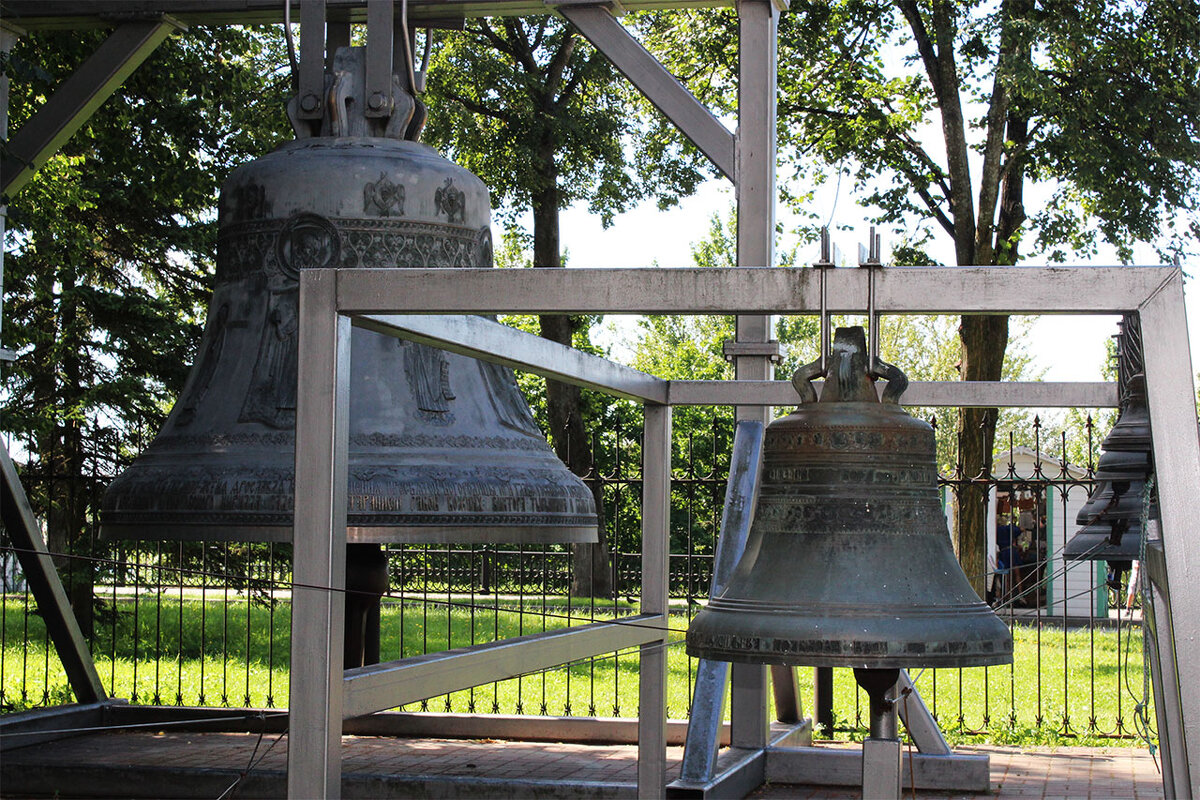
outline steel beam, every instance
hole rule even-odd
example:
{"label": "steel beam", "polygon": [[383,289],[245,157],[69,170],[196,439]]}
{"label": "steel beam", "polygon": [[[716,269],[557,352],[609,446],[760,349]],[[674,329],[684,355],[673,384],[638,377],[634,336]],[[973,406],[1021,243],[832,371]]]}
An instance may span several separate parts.
{"label": "steel beam", "polygon": [[608,9],[597,5],[582,6],[548,0],[547,5],[560,13],[641,92],[702,152],[725,177],[733,179],[735,172],[735,142],[733,134],[615,19]]}
{"label": "steel beam", "polygon": [[[624,398],[662,404],[683,405],[789,406],[797,403],[796,393],[789,381],[667,381],[481,317],[446,315],[372,315],[354,318],[354,325],[388,335],[396,336]],[[970,407],[1100,408],[1117,406],[1116,384],[1107,382],[914,382],[910,383],[902,399],[905,405],[916,407]],[[887,388],[885,380],[876,384],[880,395]],[[818,390],[823,382],[813,381]]]}
{"label": "steel beam", "polygon": [[341,730],[343,699],[343,651],[350,342],[350,320],[337,313],[333,270],[308,270],[301,273],[300,283],[295,468],[290,697],[289,703],[288,796],[295,798],[339,798],[341,789]]}
{"label": "steel beam", "polygon": [[[960,407],[1113,408],[1117,407],[1117,390],[1115,382],[1014,382],[915,381],[910,383],[900,401],[907,407]],[[668,387],[669,404],[674,405],[737,405],[758,403],[775,406],[794,406],[799,402],[795,390],[789,381],[692,381],[670,380]],[[880,380],[875,386],[881,395],[888,383]],[[820,391],[823,381],[814,381],[813,385]]]}
{"label": "steel beam", "polygon": [[295,111],[296,119],[319,120],[323,118],[325,105],[326,12],[324,0],[301,0],[299,63],[297,73],[297,87]]}
{"label": "steel beam", "polygon": [[[190,24],[209,25],[237,25],[280,24],[283,20],[283,3],[279,0],[50,0],[4,0],[4,14],[30,30],[96,28],[110,25],[112,19],[124,15],[157,12],[169,13]],[[521,16],[547,13],[544,0],[408,0],[409,24],[442,26],[470,17]],[[359,23],[367,22],[367,0],[325,0],[331,20]],[[629,10],[681,8],[697,7],[695,0],[621,0],[620,6]],[[703,6],[732,6],[732,0],[704,0]]]}
{"label": "steel beam", "polygon": [[1179,673],[1174,642],[1170,625],[1171,606],[1165,556],[1160,539],[1152,539],[1146,543],[1142,568],[1147,590],[1143,607],[1144,634],[1148,640],[1144,644],[1144,653],[1148,654],[1152,671],[1156,677],[1152,686],[1158,737],[1161,744],[1162,772],[1165,799],[1170,800],[1192,797],[1192,792],[1188,785],[1186,768],[1177,771],[1176,765],[1186,765],[1187,757],[1180,699]]}
{"label": "steel beam", "polygon": [[515,368],[619,397],[645,402],[666,404],[669,382],[616,363],[477,316],[432,315],[370,315],[354,319],[354,325],[388,335],[396,336],[482,360]]}
{"label": "steel beam", "polygon": [[660,798],[666,787],[666,699],[667,687],[668,605],[671,473],[672,411],[668,405],[648,405],[644,407],[642,516],[641,607],[642,613],[658,615],[662,621],[656,640],[641,645],[639,665],[639,720],[637,781],[639,798]]}
{"label": "steel beam", "polygon": [[14,196],[32,176],[78,129],[91,115],[160,44],[173,31],[184,27],[179,21],[164,15],[155,20],[122,23],[100,46],[55,92],[44,105],[9,139],[7,152],[0,166],[0,201]]}
{"label": "steel beam", "polygon": [[[760,420],[737,421],[730,459],[730,467],[709,593],[710,600],[722,592],[744,550],[753,516],[754,505],[761,477],[761,463],[764,426]],[[715,776],[730,668],[729,662],[700,659],[697,665],[687,737],[679,778],[671,784],[672,792],[703,789]]]}
{"label": "steel beam", "polygon": [[1166,684],[1178,684],[1181,715],[1178,728],[1182,733],[1186,762],[1171,764],[1175,784],[1190,787],[1190,796],[1200,796],[1200,593],[1193,590],[1200,582],[1200,540],[1195,519],[1195,492],[1200,483],[1200,440],[1196,426],[1196,409],[1184,303],[1182,272],[1175,272],[1139,305],[1149,410],[1153,435],[1154,461],[1161,520],[1161,531],[1168,585],[1177,589],[1169,598],[1169,614],[1157,620],[1159,626],[1168,625],[1174,642],[1176,675],[1164,674],[1159,677]]}
{"label": "steel beam", "polygon": [[[473,269],[338,269],[339,310],[349,314],[444,313],[689,314],[815,314],[821,308],[818,270],[807,268],[738,268],[719,269],[687,268],[521,270]],[[926,267],[876,270],[876,311],[881,314],[1120,314],[1131,309],[1179,271],[1177,267],[992,268]],[[829,311],[838,314],[864,314],[868,306],[866,269],[828,269]]]}
{"label": "steel beam", "polygon": [[[766,751],[765,780],[769,782],[824,785],[861,786],[863,778],[863,752],[858,749],[840,749],[816,747],[772,747]],[[987,792],[990,788],[989,756],[985,755],[967,754],[937,755],[916,753],[905,756],[901,779],[904,788],[911,788],[915,776],[916,789],[951,790],[974,792]]]}
{"label": "steel beam", "polygon": [[[767,0],[739,0],[736,4],[739,26],[737,169],[735,179],[737,214],[736,266],[740,267],[773,267],[775,254],[776,160],[777,9]],[[730,709],[733,746],[754,749],[767,746],[767,667],[738,663],[731,666]],[[761,345],[772,340],[773,318],[769,309],[764,313],[738,314],[735,321],[735,344],[740,345]],[[737,380],[769,380],[774,368],[769,356],[747,354],[734,356],[734,373]],[[789,679],[790,668],[773,669],[777,705],[784,709],[799,708],[794,679]],[[772,413],[769,406],[736,406],[735,418],[769,423]]]}
{"label": "steel beam", "polygon": [[897,712],[912,740],[920,752],[931,755],[950,755],[952,752],[933,716],[913,683],[907,670],[901,669],[895,690],[896,696],[889,695],[896,703]]}
{"label": "steel beam", "polygon": [[528,635],[347,670],[344,675],[343,717],[352,718],[475,686],[511,678],[585,658],[662,640],[668,623],[664,613],[648,613],[610,622],[597,623]]}
{"label": "steel beam", "polygon": [[97,672],[86,640],[82,634],[16,471],[15,467],[6,449],[0,447],[0,520],[12,543],[51,640],[62,664],[72,690],[79,703],[93,703],[104,700],[107,696]]}

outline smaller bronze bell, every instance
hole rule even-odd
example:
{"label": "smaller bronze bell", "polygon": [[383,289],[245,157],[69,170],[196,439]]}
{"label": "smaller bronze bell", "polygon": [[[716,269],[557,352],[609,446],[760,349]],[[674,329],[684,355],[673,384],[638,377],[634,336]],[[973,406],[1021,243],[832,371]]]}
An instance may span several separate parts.
{"label": "smaller bronze bell", "polygon": [[[972,589],[955,558],[938,492],[934,434],[930,425],[907,414],[896,402],[908,382],[901,371],[880,361],[870,366],[862,327],[837,329],[819,403],[809,380],[821,372],[815,364],[802,367],[793,381],[803,401],[793,414],[770,423],[764,437],[762,482],[746,549],[725,590],[694,618],[687,633],[687,653],[712,660],[884,670],[912,667],[954,667],[1010,663],[1013,643],[1008,628]],[[890,380],[881,404],[872,380],[878,376]]]}
{"label": "smaller bronze bell", "polygon": [[[1063,558],[1069,561],[1130,561],[1140,558],[1145,486],[1153,469],[1151,438],[1144,375],[1138,373],[1130,379],[1126,402],[1112,430],[1101,445],[1102,453],[1097,465],[1095,491],[1078,513],[1076,523],[1082,526],[1064,547]],[[1151,518],[1157,518],[1157,507],[1152,497]]]}

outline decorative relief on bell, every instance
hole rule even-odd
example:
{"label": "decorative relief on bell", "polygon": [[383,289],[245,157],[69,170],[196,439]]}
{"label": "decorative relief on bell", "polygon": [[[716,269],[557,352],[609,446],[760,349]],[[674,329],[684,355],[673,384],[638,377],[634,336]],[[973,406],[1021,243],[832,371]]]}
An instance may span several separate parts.
{"label": "decorative relief on bell", "polygon": [[378,181],[368,182],[364,188],[364,200],[363,209],[364,213],[376,212],[381,216],[404,216],[405,188],[388,180],[385,173],[381,173]]}
{"label": "decorative relief on bell", "polygon": [[545,436],[537,425],[528,406],[516,385],[509,379],[510,373],[504,368],[490,362],[479,361],[478,365],[488,389],[487,393],[498,420],[505,427],[523,434],[541,439]]}
{"label": "decorative relief on bell", "polygon": [[453,177],[447,177],[442,187],[437,188],[434,196],[435,204],[439,215],[444,214],[449,223],[461,223],[464,218],[466,199],[462,190],[454,186]]}
{"label": "decorative relief on bell", "polygon": [[341,246],[340,230],[328,219],[318,214],[303,212],[292,215],[284,224],[277,238],[277,255],[279,267],[288,278],[298,282],[299,271],[305,269],[318,269],[338,266]]}
{"label": "decorative relief on bell", "polygon": [[299,319],[298,314],[298,289],[294,284],[289,288],[270,291],[266,319],[250,384],[238,418],[238,422],[259,422],[277,429],[294,427],[296,407],[296,383],[293,378],[297,369]]}
{"label": "decorative relief on bell", "polygon": [[186,426],[194,419],[196,409],[203,400],[215,375],[223,351],[230,311],[230,306],[227,302],[221,304],[209,320],[203,337],[204,347],[197,360],[192,381],[181,398],[177,425]]}
{"label": "decorative relief on bell", "polygon": [[443,351],[406,341],[404,345],[404,372],[422,419],[435,425],[449,425],[453,420],[450,403],[456,397],[450,388],[449,365]]}

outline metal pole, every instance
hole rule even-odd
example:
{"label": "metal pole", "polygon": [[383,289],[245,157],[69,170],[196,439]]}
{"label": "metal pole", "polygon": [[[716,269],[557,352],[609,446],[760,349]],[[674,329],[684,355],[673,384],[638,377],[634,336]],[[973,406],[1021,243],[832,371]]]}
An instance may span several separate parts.
{"label": "metal pole", "polygon": [[337,313],[335,270],[307,270],[301,274],[299,305],[298,380],[296,423],[293,558],[293,588],[289,716],[288,795],[293,798],[341,797],[341,735],[343,700],[343,645],[346,536],[346,505],[350,321]]}
{"label": "metal pole", "polygon": [[[737,207],[737,266],[774,267],[776,138],[777,11],[772,3],[761,0],[739,0],[739,67],[736,189]],[[734,746],[761,749],[767,745],[766,668],[760,665],[733,664],[731,671],[731,739]],[[737,343],[765,343],[771,340],[773,324],[771,315],[738,315],[736,322]],[[735,356],[735,375],[738,380],[766,380],[771,378],[770,356],[756,355]],[[738,420],[757,420],[767,425],[771,417],[771,407],[738,406],[735,413]]]}
{"label": "metal pole", "polygon": [[[729,476],[717,542],[709,598],[716,597],[723,591],[745,548],[761,476],[761,460],[764,427],[760,421],[744,420],[737,423],[731,455]],[[700,659],[697,667],[692,706],[680,774],[680,782],[702,785],[710,781],[715,774],[730,666],[728,662]]]}
{"label": "metal pole", "polygon": [[[645,405],[644,410],[643,470],[642,575],[641,614],[666,614],[668,610],[668,577],[671,445],[671,407],[662,405]],[[666,784],[666,750],[667,630],[664,622],[661,640],[640,646],[638,749],[638,798],[656,798],[663,796]]]}
{"label": "metal pole", "polygon": [[1200,484],[1200,438],[1196,434],[1196,412],[1183,292],[1183,271],[1176,269],[1168,279],[1140,305],[1139,312],[1143,342],[1148,404],[1150,413],[1161,517],[1161,532],[1168,586],[1176,590],[1170,597],[1169,613],[1156,620],[1160,644],[1174,642],[1176,674],[1155,675],[1169,693],[1178,686],[1181,717],[1176,728],[1183,733],[1182,749],[1187,761],[1170,765],[1176,785],[1190,787],[1189,795],[1200,796],[1200,593],[1193,590],[1200,573],[1200,536],[1196,535],[1194,491]]}

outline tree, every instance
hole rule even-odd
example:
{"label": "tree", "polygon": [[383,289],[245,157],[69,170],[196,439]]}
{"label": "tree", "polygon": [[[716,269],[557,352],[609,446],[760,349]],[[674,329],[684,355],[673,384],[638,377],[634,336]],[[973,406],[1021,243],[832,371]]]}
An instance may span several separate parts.
{"label": "tree", "polygon": [[[425,138],[444,149],[461,164],[479,175],[491,189],[494,207],[504,209],[511,225],[518,210],[530,209],[533,218],[532,245],[533,267],[563,267],[559,233],[559,210],[583,200],[608,223],[616,213],[647,197],[656,197],[664,207],[692,191],[702,178],[700,155],[673,135],[662,118],[644,112],[646,107],[603,56],[593,50],[561,19],[550,16],[468,20],[464,34],[441,42],[429,74],[430,121]],[[552,441],[558,455],[578,474],[588,474],[594,467],[578,388],[548,380],[545,394]],[[610,572],[601,546],[575,549],[576,592],[596,596],[611,595],[611,587],[600,584]],[[587,334],[587,318],[543,314],[539,319],[541,336],[568,346]]]}
{"label": "tree", "polygon": [[[783,156],[799,179],[818,181],[845,173],[853,176],[860,202],[874,209],[876,221],[897,225],[915,247],[943,236],[957,265],[1011,266],[1022,258],[1021,243],[1054,262],[1093,253],[1103,241],[1128,260],[1132,241],[1157,242],[1163,252],[1182,253],[1200,234],[1197,189],[1200,185],[1200,3],[1153,0],[1069,3],[1008,0],[993,4],[906,0],[814,0],[795,3],[781,19],[779,133]],[[725,110],[733,106],[732,76],[736,74],[735,19],[728,13],[695,11],[643,21],[651,44],[696,91]],[[962,380],[999,380],[1010,333],[1006,316],[964,316],[960,324]],[[997,410],[964,408],[959,415],[962,467],[972,474],[985,473],[992,458]],[[960,502],[957,549],[967,575],[984,574],[986,497],[977,491]],[[1026,189],[1037,186],[1045,200]]]}
{"label": "tree", "polygon": [[[31,453],[30,473],[45,476],[33,499],[44,508],[51,552],[83,552],[90,543],[94,505],[112,455],[132,436],[157,429],[184,380],[199,336],[212,275],[217,191],[226,173],[247,158],[267,151],[288,129],[281,102],[287,78],[272,66],[281,63],[278,32],[231,28],[197,29],[166,42],[11,201],[5,238],[5,342],[17,351],[17,360],[5,369],[4,426]],[[37,80],[33,69],[11,84],[10,109],[15,130],[43,103],[48,92],[93,51],[102,38],[94,33],[48,32],[27,36],[14,48],[13,58],[38,67],[48,80]],[[73,561],[66,570],[73,607],[86,633],[92,620],[92,573],[88,561]]]}

